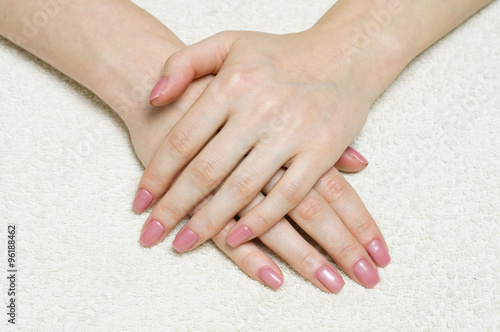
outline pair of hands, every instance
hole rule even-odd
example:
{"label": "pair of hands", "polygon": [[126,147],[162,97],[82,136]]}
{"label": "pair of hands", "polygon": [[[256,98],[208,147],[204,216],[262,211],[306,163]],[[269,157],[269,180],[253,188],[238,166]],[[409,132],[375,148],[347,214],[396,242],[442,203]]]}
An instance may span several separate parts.
{"label": "pair of hands", "polygon": [[[310,30],[303,33],[281,36],[248,32],[225,32],[182,50],[170,57],[165,66],[164,75],[151,92],[151,105],[168,105],[169,110],[152,111],[169,113],[168,132],[142,177],[133,208],[140,213],[159,201],[143,227],[141,242],[148,247],[160,242],[189,212],[193,217],[179,232],[173,244],[179,252],[189,251],[211,237],[235,261],[244,258],[239,265],[251,276],[273,288],[278,288],[284,280],[278,266],[247,240],[258,237],[306,278],[325,291],[338,292],[345,283],[332,265],[296,232],[283,216],[287,214],[320,245],[351,278],[367,287],[372,287],[380,281],[375,266],[385,267],[390,261],[385,243],[378,228],[354,190],[332,165],[351,171],[366,164],[352,148],[342,153],[362,127],[373,97],[363,91],[363,86],[347,63],[324,68],[325,49]],[[191,83],[196,79],[213,73],[218,76],[204,78]],[[232,219],[238,213],[242,219],[237,223]]]}

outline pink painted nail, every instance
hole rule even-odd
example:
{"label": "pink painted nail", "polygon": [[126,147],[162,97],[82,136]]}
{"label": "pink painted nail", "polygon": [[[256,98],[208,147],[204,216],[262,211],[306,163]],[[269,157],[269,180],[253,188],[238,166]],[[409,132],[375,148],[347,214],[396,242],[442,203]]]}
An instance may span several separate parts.
{"label": "pink painted nail", "polygon": [[378,240],[374,240],[367,246],[367,250],[369,254],[376,264],[380,267],[386,267],[391,261],[390,255],[384,245]]}
{"label": "pink painted nail", "polygon": [[242,226],[235,231],[227,238],[227,242],[233,247],[235,247],[239,245],[244,242],[252,236],[252,232],[251,231],[248,227],[244,226]]}
{"label": "pink painted nail", "polygon": [[140,242],[146,247],[148,247],[148,248],[153,246],[160,240],[163,235],[165,231],[164,227],[157,221],[156,220],[152,220],[147,226],[144,230],[140,238]]}
{"label": "pink painted nail", "polygon": [[160,79],[153,88],[151,93],[149,99],[150,104],[152,105],[152,101],[160,96],[161,93],[166,86],[167,84],[167,77],[161,77]]}
{"label": "pink painted nail", "polygon": [[346,150],[347,153],[352,157],[356,159],[363,164],[368,164],[368,161],[356,150],[350,147],[349,146]]}
{"label": "pink painted nail", "polygon": [[356,265],[354,269],[354,273],[363,285],[368,288],[373,288],[380,280],[379,276],[376,270],[365,260],[360,260]]}
{"label": "pink painted nail", "polygon": [[322,266],[324,267],[319,268],[317,272],[316,271],[316,276],[321,283],[333,293],[337,293],[344,287],[345,283],[342,277],[333,269],[327,266]]}
{"label": "pink painted nail", "polygon": [[179,233],[172,243],[175,249],[180,253],[182,253],[186,251],[193,245],[198,241],[198,237],[194,232],[187,228],[185,229]]}
{"label": "pink painted nail", "polygon": [[260,269],[259,274],[260,279],[267,285],[272,288],[276,290],[276,289],[280,288],[283,283],[283,281],[282,277],[269,267],[268,268],[267,266]]}
{"label": "pink painted nail", "polygon": [[141,213],[145,211],[153,200],[153,196],[147,191],[144,189],[140,189],[135,198],[133,204],[133,208],[137,213]]}

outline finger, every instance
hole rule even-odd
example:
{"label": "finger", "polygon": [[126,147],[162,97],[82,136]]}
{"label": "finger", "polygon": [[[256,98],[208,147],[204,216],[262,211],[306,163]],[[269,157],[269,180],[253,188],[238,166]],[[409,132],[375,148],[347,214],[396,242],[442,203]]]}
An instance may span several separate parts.
{"label": "finger", "polygon": [[354,172],[358,172],[362,170],[368,166],[368,162],[359,152],[352,148],[348,147],[336,163],[334,167],[340,171],[349,173]]}
{"label": "finger", "polygon": [[[296,231],[292,226],[284,217],[267,232],[258,237],[264,244],[276,253],[305,278],[310,281],[316,286],[325,292],[338,293],[345,284],[344,280],[334,267],[328,262],[326,258],[322,255]],[[264,195],[259,193],[255,199],[243,210],[238,214],[242,216],[254,207],[264,199]]]}
{"label": "finger", "polygon": [[389,254],[387,245],[375,221],[366,208],[356,192],[343,176],[334,168],[332,168],[322,176],[315,186],[315,189],[336,212],[338,216],[353,235],[365,248],[375,263],[380,267],[385,267],[390,263],[391,259]]}
{"label": "finger", "polygon": [[[248,275],[252,278],[274,289],[278,289],[283,284],[284,280],[283,273],[271,258],[251,242],[245,244],[236,248],[234,248],[228,245],[226,240],[228,231],[237,222],[233,219],[218,233],[212,238],[215,244]],[[194,214],[210,201],[213,195],[209,195],[201,202],[194,209],[190,214]]]}
{"label": "finger", "polygon": [[[247,274],[252,278],[274,289],[278,289],[282,285],[284,280],[282,272],[280,269],[271,258],[251,242],[245,244],[245,246],[240,246],[237,248],[233,248],[227,244],[226,240],[228,231],[237,222],[233,219],[218,233],[212,238],[215,244],[243,270]],[[213,195],[208,195],[205,199],[196,206],[189,214],[195,214],[212,199]]]}
{"label": "finger", "polygon": [[313,186],[322,173],[318,174],[322,169],[317,169],[311,170],[311,160],[307,158],[303,157],[300,159],[296,158],[280,180],[267,196],[261,203],[246,214],[238,223],[237,227],[231,230],[228,239],[229,245],[236,246],[242,243],[262,234],[269,229],[280,219],[299,204]]}
{"label": "finger", "polygon": [[[227,117],[227,112],[221,110],[222,106],[213,101],[210,90],[206,90],[200,98],[169,132],[159,147],[155,155],[143,174],[138,187],[138,191],[133,206],[136,212],[141,213],[154,204],[164,194],[183,168],[201,149],[220,127]],[[216,111],[207,111],[207,109],[215,109]]]}
{"label": "finger", "polygon": [[[156,220],[170,230],[195,206],[205,197],[211,193],[227,176],[234,168],[255,142],[251,140],[236,140],[231,138],[238,134],[232,132],[229,125],[222,130],[184,170],[171,187],[154,208],[148,220]],[[234,209],[223,203],[221,210],[225,210],[224,214],[218,213],[210,213],[213,202],[217,200],[217,195],[199,212],[195,213],[185,226],[180,230],[173,245],[177,251],[182,252],[193,249],[219,232],[244,206],[240,206]],[[171,211],[173,207],[183,213],[164,213]]]}
{"label": "finger", "polygon": [[[261,149],[257,145],[250,153],[238,166],[228,178],[210,202],[194,215],[179,232],[173,246],[180,252],[184,252],[195,248],[211,237],[221,229],[231,219],[254,199],[266,183],[288,158],[287,151],[282,151],[273,155],[265,153],[261,153]],[[177,181],[176,186],[181,181]],[[165,196],[169,195],[170,191]]]}
{"label": "finger", "polygon": [[222,32],[185,48],[171,55],[165,64],[162,76],[153,88],[149,99],[150,104],[156,106],[162,106],[178,98],[186,89],[193,80],[202,76],[210,74],[216,74],[224,63],[227,54],[232,44],[239,34],[238,32]]}
{"label": "finger", "polygon": [[[301,203],[296,208],[289,212],[289,216],[322,247],[334,260],[352,279],[368,288],[374,287],[379,281],[379,277],[376,266],[363,246],[353,235],[337,215],[337,211],[332,209],[329,205],[318,192],[312,189]],[[269,192],[284,172],[282,170],[264,187],[264,192]]]}
{"label": "finger", "polygon": [[232,226],[237,222],[232,219],[220,232],[215,235],[212,239],[221,250],[227,255],[248,275],[252,278],[274,289],[278,289],[283,284],[284,280],[282,272],[272,259],[268,256],[254,244],[250,242],[236,248],[231,247],[226,241],[227,235]]}

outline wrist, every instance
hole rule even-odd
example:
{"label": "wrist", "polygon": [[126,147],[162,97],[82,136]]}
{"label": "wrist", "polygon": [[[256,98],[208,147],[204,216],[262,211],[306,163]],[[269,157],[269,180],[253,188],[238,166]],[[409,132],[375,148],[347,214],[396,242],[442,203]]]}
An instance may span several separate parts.
{"label": "wrist", "polygon": [[167,30],[153,33],[142,31],[133,36],[127,35],[120,45],[100,56],[101,62],[95,71],[96,75],[90,84],[90,89],[95,93],[119,115],[128,127],[130,123],[139,122],[145,115],[144,109],[148,107],[148,97],[152,88],[160,77],[166,59],[184,46],[180,41],[172,39],[172,33]]}
{"label": "wrist", "polygon": [[384,91],[415,56],[415,51],[394,27],[389,24],[395,15],[399,14],[404,8],[405,1],[386,2],[370,1],[370,6],[352,1],[340,1],[311,28],[307,32],[315,38],[317,43],[324,45],[324,54],[331,54],[325,68],[339,69],[339,63],[343,65],[341,70],[347,70],[349,75],[354,78],[360,91],[365,91],[371,104]]}

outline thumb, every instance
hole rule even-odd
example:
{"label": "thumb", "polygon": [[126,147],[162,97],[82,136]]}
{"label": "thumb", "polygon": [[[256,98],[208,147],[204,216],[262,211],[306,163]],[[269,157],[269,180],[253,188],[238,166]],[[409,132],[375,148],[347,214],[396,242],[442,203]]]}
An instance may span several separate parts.
{"label": "thumb", "polygon": [[160,106],[167,104],[178,98],[187,88],[192,81],[202,76],[210,74],[217,74],[224,62],[229,51],[237,37],[238,32],[222,32],[185,48],[171,55],[165,63],[161,78],[154,87],[151,93],[149,101],[151,105]]}

